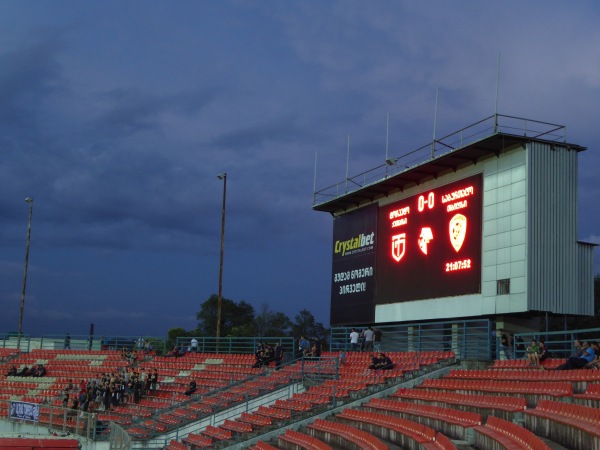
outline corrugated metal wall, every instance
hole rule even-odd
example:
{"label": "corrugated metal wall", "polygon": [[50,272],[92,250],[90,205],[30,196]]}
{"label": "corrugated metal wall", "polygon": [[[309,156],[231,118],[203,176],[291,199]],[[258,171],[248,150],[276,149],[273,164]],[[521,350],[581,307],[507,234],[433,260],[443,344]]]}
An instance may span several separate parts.
{"label": "corrugated metal wall", "polygon": [[587,290],[580,286],[580,274],[594,272],[590,267],[581,267],[588,264],[588,259],[582,258],[577,241],[577,214],[578,152],[565,146],[540,142],[529,142],[528,149],[529,194],[528,199],[529,222],[528,239],[528,309],[565,314],[593,314],[593,293],[590,299]]}
{"label": "corrugated metal wall", "polygon": [[590,315],[594,315],[594,276],[593,272],[594,264],[594,252],[595,244],[578,243],[578,273],[579,277],[578,282],[578,288],[579,296],[587,307],[585,314]]}

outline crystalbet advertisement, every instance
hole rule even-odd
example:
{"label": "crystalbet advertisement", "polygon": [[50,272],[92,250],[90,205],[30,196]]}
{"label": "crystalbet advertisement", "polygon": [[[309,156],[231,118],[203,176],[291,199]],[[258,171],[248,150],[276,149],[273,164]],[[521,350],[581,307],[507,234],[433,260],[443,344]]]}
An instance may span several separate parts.
{"label": "crystalbet advertisement", "polygon": [[375,268],[377,240],[377,205],[372,205],[336,218],[334,222],[332,286],[331,303],[331,325],[347,325],[374,321]]}

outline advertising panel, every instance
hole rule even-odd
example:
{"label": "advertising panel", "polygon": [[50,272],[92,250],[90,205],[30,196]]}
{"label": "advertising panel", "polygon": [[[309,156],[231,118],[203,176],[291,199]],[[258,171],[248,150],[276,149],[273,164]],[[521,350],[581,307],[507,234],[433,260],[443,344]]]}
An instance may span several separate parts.
{"label": "advertising panel", "polygon": [[435,188],[379,208],[377,267],[377,283],[376,304],[386,304],[406,301],[481,293],[482,211],[482,174]]}
{"label": "advertising panel", "polygon": [[334,219],[333,240],[331,313],[331,325],[350,325],[358,323],[371,323],[374,319],[375,267],[376,260],[377,232],[377,205],[371,205]]}

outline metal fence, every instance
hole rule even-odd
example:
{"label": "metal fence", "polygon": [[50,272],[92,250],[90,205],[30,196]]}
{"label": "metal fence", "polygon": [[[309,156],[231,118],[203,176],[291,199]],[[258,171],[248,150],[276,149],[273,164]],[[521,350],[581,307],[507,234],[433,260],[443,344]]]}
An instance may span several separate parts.
{"label": "metal fence", "polygon": [[41,404],[10,400],[0,400],[0,419],[7,420],[12,422],[21,423],[44,428],[59,435],[69,433],[85,437],[93,440],[101,438],[104,432],[105,439],[109,439],[108,431],[110,427],[108,422],[101,422],[97,420],[96,414],[73,409],[54,406],[46,404]]}
{"label": "metal fence", "polygon": [[291,337],[223,337],[219,338],[211,337],[197,337],[178,337],[176,341],[177,348],[192,352],[192,339],[197,340],[197,351],[203,353],[247,354],[251,354],[255,353],[261,343],[267,343],[273,345],[279,343],[282,347],[285,355],[288,355],[288,361],[295,348],[295,339]]}
{"label": "metal fence", "polygon": [[[381,351],[408,352],[443,351],[453,351],[458,358],[466,360],[490,360],[495,342],[491,339],[492,321],[485,319],[480,320],[454,321],[423,323],[415,323],[375,326],[382,332]],[[351,347],[349,335],[353,327],[333,327],[330,332],[330,343],[332,351],[349,351]],[[360,347],[364,351],[364,342],[361,336]],[[358,327],[354,327],[360,334],[363,330]]]}
{"label": "metal fence", "polygon": [[[45,335],[38,337],[33,337],[29,335],[21,335],[20,347],[22,352],[29,352],[34,349],[55,350],[119,350],[123,348],[132,349],[144,349],[153,350],[159,353],[164,352],[166,345],[166,341],[163,337],[145,336],[115,336],[103,337],[84,335],[75,335],[66,334],[62,335]],[[12,332],[7,334],[0,334],[0,348],[17,348],[18,336]]]}
{"label": "metal fence", "polygon": [[390,177],[408,170],[423,163],[445,155],[475,142],[499,133],[527,137],[561,143],[566,141],[566,126],[512,116],[495,114],[443,137],[437,138],[421,147],[389,159],[393,164],[386,163],[315,192],[313,196],[313,206],[319,205]]}
{"label": "metal fence", "polygon": [[497,354],[499,359],[509,359],[510,357],[519,358],[527,358],[526,349],[534,338],[538,341],[543,340],[547,347],[551,357],[565,358],[571,355],[574,349],[573,344],[575,340],[586,341],[596,341],[600,342],[600,328],[591,328],[589,329],[571,330],[548,332],[539,332],[515,333],[512,344],[512,354],[504,355]]}

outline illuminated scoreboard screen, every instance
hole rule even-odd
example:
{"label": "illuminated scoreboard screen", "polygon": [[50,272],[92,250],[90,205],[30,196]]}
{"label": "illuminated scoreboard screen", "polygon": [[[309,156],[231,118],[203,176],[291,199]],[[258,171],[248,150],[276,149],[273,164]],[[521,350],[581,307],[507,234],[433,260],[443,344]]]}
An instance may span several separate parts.
{"label": "illuminated scoreboard screen", "polygon": [[430,190],[421,193],[389,205],[380,206],[378,216],[377,262],[375,303],[379,304],[481,293],[482,211],[482,175],[477,175]]}

